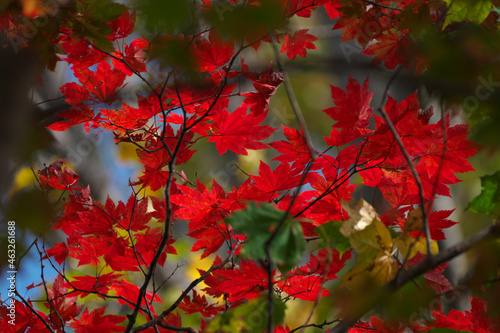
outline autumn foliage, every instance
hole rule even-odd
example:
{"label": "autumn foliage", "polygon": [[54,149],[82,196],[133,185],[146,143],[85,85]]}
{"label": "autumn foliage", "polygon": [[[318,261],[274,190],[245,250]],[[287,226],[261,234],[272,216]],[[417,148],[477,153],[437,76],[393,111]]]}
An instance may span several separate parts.
{"label": "autumn foliage", "polygon": [[[473,6],[464,1],[401,1],[279,0],[166,2],[171,6],[188,6],[196,19],[190,28],[168,27],[145,38],[136,32],[143,9],[100,0],[76,0],[50,12],[53,0],[7,9],[0,18],[8,40],[20,50],[33,46],[44,51],[44,68],[54,69],[57,62],[67,62],[75,79],[59,88],[70,108],[58,113],[59,119],[48,126],[51,131],[65,131],[75,126],[113,132],[116,145],[134,145],[143,173],[129,181],[131,192],[127,201],[95,200],[90,189],[62,158],[37,171],[38,189],[63,203],[58,216],[50,225],[66,237],[55,244],[41,243],[31,251],[38,251],[43,265],[58,272],[54,281],[34,276],[30,291],[18,290],[15,299],[15,325],[9,325],[9,301],[3,293],[0,321],[6,332],[174,332],[293,332],[296,327],[288,327],[288,305],[298,301],[312,316],[301,326],[352,332],[449,332],[500,332],[500,319],[479,296],[471,297],[471,310],[444,309],[441,298],[455,290],[443,273],[451,257],[439,257],[438,241],[444,240],[446,229],[459,222],[450,220],[451,210],[435,210],[434,201],[437,196],[451,197],[449,185],[461,182],[457,175],[475,170],[468,161],[481,147],[468,139],[469,125],[451,122],[452,114],[444,112],[432,117],[439,105],[422,108],[416,91],[399,102],[387,93],[381,106],[374,104],[368,77],[359,81],[350,76],[345,87],[331,85],[331,107],[319,111],[329,116],[331,128],[320,143],[312,142],[297,105],[293,106],[299,126],[286,125],[276,128],[268,125],[270,102],[278,89],[286,90],[294,104],[293,90],[288,85],[284,60],[298,61],[308,57],[322,42],[307,29],[294,30],[289,23],[294,17],[309,18],[312,12],[325,11],[333,29],[342,29],[342,42],[356,40],[373,62],[389,70],[407,70],[414,78],[430,73],[432,59],[418,47],[425,29],[451,35],[466,24],[485,29],[496,28],[494,0]],[[213,144],[219,154],[247,155],[251,150],[266,150],[271,159],[260,161],[258,173],[245,175],[246,181],[227,189],[215,180],[206,184],[181,170],[196,155],[199,139]],[[215,258],[209,270],[198,268],[198,278],[188,282],[185,288],[168,297],[156,275],[178,251],[172,225],[186,225],[187,235],[194,240],[190,252],[201,251],[201,258]],[[427,308],[425,317],[371,310],[373,305],[385,302],[412,302],[412,296],[400,293],[402,273],[424,264],[426,268],[405,282],[406,287],[415,283],[425,298],[419,305]],[[370,187],[382,195],[387,205],[385,211],[377,211],[368,200],[353,200],[357,188]],[[144,90],[125,103],[121,91],[134,78],[144,84]],[[245,51],[267,55],[267,67],[255,68],[246,63]],[[20,37],[25,26],[43,19],[48,21],[33,38]],[[153,62],[168,74],[160,84],[150,81]],[[265,10],[270,16],[243,29],[229,24],[265,15]],[[326,303],[330,310],[316,316],[317,305]],[[162,197],[147,194],[161,189]]]}

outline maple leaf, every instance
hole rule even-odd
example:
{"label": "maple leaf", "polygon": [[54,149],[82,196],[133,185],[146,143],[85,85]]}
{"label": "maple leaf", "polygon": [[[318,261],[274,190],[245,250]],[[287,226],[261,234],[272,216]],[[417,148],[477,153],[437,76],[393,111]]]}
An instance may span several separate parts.
{"label": "maple leaf", "polygon": [[355,1],[357,2],[342,3],[343,6],[338,9],[340,16],[332,29],[342,29],[342,42],[344,42],[355,39],[360,44],[362,48],[366,48],[368,43],[393,26],[393,22],[386,16],[380,13],[379,8],[371,6],[371,8],[367,10],[367,3]]}
{"label": "maple leaf", "polygon": [[453,309],[446,315],[443,314],[441,309],[439,308],[431,313],[434,318],[432,323],[434,328],[448,328],[460,331],[483,332],[497,332],[500,328],[500,320],[499,315],[491,321],[486,302],[476,297],[471,297],[471,310],[463,312]]}
{"label": "maple leaf", "polygon": [[339,17],[339,13],[338,9],[342,6],[339,0],[322,0],[321,3],[325,9],[326,12],[331,20],[335,19],[335,18]]}
{"label": "maple leaf", "polygon": [[218,70],[225,64],[231,60],[234,52],[234,43],[230,40],[224,42],[214,29],[209,32],[209,40],[201,40],[195,44],[195,48],[194,52],[199,68],[200,72],[213,72]]}
{"label": "maple leaf", "polygon": [[93,266],[97,266],[100,262],[99,258],[104,254],[102,251],[104,247],[102,241],[96,237],[86,237],[79,240],[79,247],[74,247],[71,249],[70,256],[78,260],[79,260],[78,267],[82,265],[92,264]]}
{"label": "maple leaf", "polygon": [[[136,151],[139,158],[145,169],[137,182],[131,182],[131,185],[138,185],[149,186],[151,190],[155,191],[166,185],[168,177],[168,171],[163,170],[171,160],[171,152],[175,150],[182,132],[182,128],[177,131],[175,135],[173,129],[169,123],[165,128],[164,140],[153,138],[149,138],[146,142],[146,146],[150,149],[155,151],[149,152],[138,148]],[[195,133],[190,131],[185,134],[177,152],[175,165],[186,163],[196,151],[190,150],[191,144],[191,140]],[[169,149],[168,151],[164,146],[164,141]],[[159,136],[161,139],[162,135],[160,132]]]}
{"label": "maple leaf", "polygon": [[210,317],[216,315],[220,312],[224,310],[224,306],[221,305],[219,306],[212,304],[208,305],[208,301],[204,295],[199,295],[196,290],[193,290],[193,294],[192,301],[189,295],[179,304],[179,308],[183,310],[188,314],[199,313],[204,317]]}
{"label": "maple leaf", "polygon": [[[153,259],[156,254],[158,245],[161,241],[161,237],[163,236],[162,227],[158,228],[150,229],[148,228],[144,234],[139,233],[135,235],[136,239],[136,249],[141,255],[141,263],[144,265],[149,266]],[[164,251],[160,256],[157,263],[161,266],[165,264],[168,253],[173,254],[177,254],[176,249],[172,246],[175,241],[176,240],[171,237],[167,240],[167,244]]]}
{"label": "maple leaf", "polygon": [[277,284],[278,287],[292,297],[300,299],[307,301],[316,301],[316,300],[321,290],[321,296],[325,297],[330,295],[330,292],[326,289],[322,288],[321,284],[322,276],[314,275],[306,276],[296,275],[292,275],[286,277],[285,281],[279,282]]}
{"label": "maple leaf", "polygon": [[116,325],[126,320],[126,318],[121,316],[115,315],[104,315],[105,307],[101,307],[94,310],[95,311],[89,312],[87,308],[80,317],[80,320],[76,319],[68,325],[73,328],[74,328],[76,333],[106,333],[123,332],[123,326]]}
{"label": "maple leaf", "polygon": [[224,279],[218,289],[222,292],[229,294],[229,302],[235,302],[244,299],[250,300],[260,295],[267,288],[268,282],[267,273],[265,269],[250,261],[242,260],[240,265],[240,269],[227,270],[216,273]]}
{"label": "maple leaf", "polygon": [[[309,274],[316,274],[322,276],[326,273],[326,279],[330,280],[338,278],[336,275],[345,265],[346,261],[350,259],[352,255],[352,251],[346,251],[341,255],[337,249],[319,249],[317,256],[311,253],[309,262],[306,266]],[[300,271],[304,270],[301,266]],[[327,273],[325,271],[328,269]]]}
{"label": "maple leaf", "polygon": [[138,72],[147,72],[146,63],[148,59],[144,50],[148,49],[149,43],[146,39],[140,39],[136,38],[129,44],[124,46],[123,52],[115,52],[115,57],[112,58],[112,63],[115,68],[116,69],[124,73],[125,75],[130,76]]}
{"label": "maple leaf", "polygon": [[131,14],[128,10],[125,10],[121,16],[115,20],[109,23],[112,30],[111,36],[106,36],[112,41],[119,39],[122,39],[128,36],[133,32],[136,19],[136,13],[134,10]]}
{"label": "maple leaf", "polygon": [[79,80],[83,89],[91,93],[91,98],[94,103],[104,103],[110,105],[117,100],[117,95],[122,86],[127,75],[114,68],[112,69],[110,64],[104,61],[99,63],[95,72],[90,70],[87,68],[74,69],[74,74]]}
{"label": "maple leaf", "polygon": [[51,310],[50,315],[50,319],[55,323],[60,326],[71,320],[80,314],[83,308],[83,305],[77,305],[77,296],[66,295],[68,290],[64,285],[64,278],[60,275],[58,275],[55,280],[51,288],[47,288],[47,293],[50,300],[51,298],[51,303],[44,303],[45,307]]}
{"label": "maple leaf", "polygon": [[305,216],[313,220],[313,224],[317,226],[332,220],[341,221],[346,219],[347,215],[346,211],[342,207],[341,202],[352,200],[351,196],[354,191],[355,185],[344,183],[339,186],[335,186],[336,182],[336,178],[331,178],[327,179],[319,174],[310,175],[310,184],[316,191],[311,193],[317,198],[321,197],[321,200],[318,201],[304,213]]}
{"label": "maple leaf", "polygon": [[101,294],[107,295],[113,283],[117,282],[118,278],[122,276],[122,274],[115,273],[111,272],[112,273],[103,274],[96,277],[91,275],[79,276],[74,277],[74,280],[70,281],[70,283],[66,282],[63,286],[72,290],[74,289],[73,293],[81,298],[85,297],[91,293],[97,292],[100,298],[104,298]]}
{"label": "maple leaf", "polygon": [[304,168],[306,164],[310,162],[311,158],[307,144],[302,130],[302,128],[300,132],[298,130],[282,125],[283,130],[284,134],[288,140],[288,142],[284,141],[279,141],[268,144],[275,149],[280,153],[278,156],[273,159],[284,163],[291,163],[294,168]]}
{"label": "maple leaf", "polygon": [[350,75],[346,87],[346,91],[334,86],[331,86],[331,95],[336,107],[334,107],[323,110],[329,116],[337,122],[332,126],[347,131],[353,128],[361,129],[367,126],[372,113],[372,109],[370,105],[373,94],[373,92],[369,93],[368,78],[364,80],[363,87],[354,79]]}
{"label": "maple leaf", "polygon": [[87,105],[83,104],[79,104],[71,108],[71,109],[56,113],[60,117],[65,120],[57,121],[46,127],[55,131],[65,131],[71,127],[85,122],[85,127],[87,131],[89,127],[88,123],[93,120],[94,116],[94,110]]}
{"label": "maple leaf", "polygon": [[49,257],[53,256],[57,263],[60,265],[64,262],[67,257],[69,253],[69,250],[65,242],[61,243],[55,243],[55,245],[51,248],[46,251],[46,255]]}
{"label": "maple leaf", "polygon": [[39,178],[42,188],[46,188],[51,187],[58,190],[67,190],[71,192],[74,190],[79,190],[80,188],[76,187],[79,180],[79,176],[73,171],[63,166],[68,161],[65,159],[59,159],[43,169],[38,171]]}
{"label": "maple leaf", "polygon": [[377,66],[383,61],[386,68],[391,70],[395,68],[398,64],[402,64],[409,68],[409,59],[412,58],[410,54],[411,44],[410,39],[405,36],[400,36],[395,32],[389,30],[387,34],[377,38],[378,41],[368,46],[362,53],[369,56],[376,55],[372,61],[372,65]]}
{"label": "maple leaf", "polygon": [[190,233],[198,229],[198,228],[210,225],[222,218],[219,206],[221,202],[221,199],[225,199],[225,192],[221,186],[214,179],[211,191],[210,192],[202,182],[197,179],[197,188],[193,189],[187,186],[181,185],[178,186],[182,194],[173,195],[171,199],[173,203],[178,204],[180,208],[176,211],[176,216],[180,219],[190,221],[189,226]]}
{"label": "maple leaf", "polygon": [[12,321],[8,315],[10,311],[5,304],[0,307],[0,323],[3,325],[2,330],[7,333],[17,333],[31,331],[39,333],[46,332],[47,328],[44,323],[45,323],[49,320],[45,314],[41,311],[32,312],[33,305],[30,299],[27,300],[29,307],[22,302],[14,299],[12,303],[8,302],[15,308],[15,317],[16,315],[15,325],[12,325]]}
{"label": "maple leaf", "polygon": [[205,249],[200,259],[204,259],[211,254],[216,252],[230,237],[231,229],[228,229],[229,227],[222,223],[219,223],[203,228],[196,229],[188,234],[191,238],[198,239],[193,245],[190,252],[195,252],[201,249]]}
{"label": "maple leaf", "polygon": [[288,163],[282,163],[272,171],[270,167],[261,160],[259,168],[259,176],[250,176],[258,189],[269,196],[268,200],[271,200],[278,195],[278,192],[289,190],[298,186],[302,178],[301,170],[295,169],[292,170]]}
{"label": "maple leaf", "polygon": [[307,49],[317,49],[313,42],[319,39],[311,34],[307,34],[308,29],[303,29],[295,32],[293,36],[286,34],[283,37],[283,42],[282,47],[280,51],[282,53],[286,51],[287,57],[292,61],[297,55],[303,58],[307,57]]}
{"label": "maple leaf", "polygon": [[72,65],[74,69],[81,68],[88,68],[109,58],[107,54],[98,50],[92,46],[85,40],[74,35],[72,31],[65,27],[61,27],[62,34],[59,35],[59,43],[67,55],[66,54],[65,62]]}
{"label": "maple leaf", "polygon": [[224,154],[228,149],[240,155],[248,155],[247,149],[256,150],[268,148],[265,144],[260,141],[270,136],[276,130],[268,126],[257,126],[265,120],[267,112],[263,112],[261,115],[257,116],[251,113],[247,115],[246,107],[241,107],[230,113],[226,110],[222,110],[212,117],[213,123],[207,135],[209,138],[208,142],[215,142],[218,151],[220,155]]}
{"label": "maple leaf", "polygon": [[101,251],[104,252],[104,260],[109,267],[114,271],[139,271],[137,260],[135,256],[134,250],[128,246],[128,241],[120,239],[114,237],[107,240],[107,246]]}
{"label": "maple leaf", "polygon": [[320,5],[318,0],[291,0],[285,2],[287,7],[286,8],[286,16],[289,17],[293,15],[296,15],[302,17],[310,17],[311,15],[312,10],[313,10]]}
{"label": "maple leaf", "polygon": [[[110,288],[115,291],[117,295],[122,296],[126,300],[118,299],[120,305],[131,305],[127,302],[125,300],[132,302],[136,302],[138,298],[140,290],[138,286],[129,282],[125,278],[120,281],[116,281]],[[151,305],[152,302],[163,302],[159,296],[151,291],[147,291],[142,300],[141,305],[150,309],[154,314],[154,309]]]}
{"label": "maple leaf", "polygon": [[255,116],[258,116],[266,110],[269,104],[270,97],[275,94],[276,91],[279,86],[284,80],[282,73],[275,72],[273,69],[273,64],[271,61],[261,73],[255,73],[249,72],[247,66],[242,63],[243,71],[242,69],[241,75],[251,80],[254,87],[257,91],[255,92],[251,92],[241,93],[242,96],[245,96],[245,100],[243,101],[242,106],[246,105],[250,106],[250,109]]}

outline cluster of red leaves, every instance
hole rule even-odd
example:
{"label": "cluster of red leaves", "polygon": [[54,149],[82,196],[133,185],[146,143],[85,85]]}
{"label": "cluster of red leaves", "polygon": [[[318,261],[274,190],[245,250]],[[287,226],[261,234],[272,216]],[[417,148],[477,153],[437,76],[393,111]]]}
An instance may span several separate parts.
{"label": "cluster of red leaves", "polygon": [[[65,278],[62,269],[48,293],[50,315],[37,311],[38,317],[23,303],[16,302],[16,315],[21,324],[14,331],[41,331],[45,329],[39,318],[49,321],[56,331],[67,324],[78,332],[119,332],[126,317],[105,314],[105,306],[92,311],[76,305],[76,300],[94,294],[103,299],[116,298],[120,305],[134,308],[140,294],[139,286],[131,282],[130,273],[150,271],[155,256],[160,267],[165,265],[168,254],[177,254],[171,237],[162,253],[157,253],[160,242],[173,221],[187,224],[190,237],[196,240],[190,251],[203,250],[202,258],[218,252],[225,244],[231,249],[246,236],[237,234],[224,220],[233,213],[246,207],[248,202],[268,203],[298,219],[303,227],[305,237],[319,237],[313,232],[316,227],[330,221],[345,221],[348,217],[341,203],[351,201],[356,184],[349,181],[356,172],[363,178],[363,185],[379,189],[392,208],[381,217],[385,225],[404,227],[404,216],[419,200],[419,190],[406,159],[385,121],[373,112],[368,79],[362,84],[350,77],[345,90],[332,86],[331,95],[334,106],[323,111],[333,120],[331,133],[323,139],[328,148],[311,153],[302,130],[282,126],[285,139],[265,143],[277,129],[265,125],[270,99],[284,80],[282,74],[274,71],[272,62],[263,70],[251,71],[242,58],[240,70],[233,68],[242,47],[232,39],[224,40],[212,29],[208,36],[160,35],[153,41],[137,37],[128,44],[123,40],[133,32],[135,12],[124,11],[119,18],[109,23],[112,33],[107,37],[110,42],[120,41],[121,48],[107,53],[66,27],[62,28],[58,42],[65,52],[64,61],[70,64],[77,82],[65,83],[60,90],[72,108],[59,114],[62,119],[49,126],[51,130],[62,131],[79,124],[114,132],[116,143],[128,142],[136,145],[139,159],[144,168],[141,176],[129,185],[156,191],[169,185],[165,198],[131,196],[126,203],[108,199],[102,204],[92,199],[89,188],[77,188],[79,177],[59,160],[38,172],[42,190],[70,191],[54,229],[63,231],[66,240],[47,249],[44,258],[63,267],[69,262],[92,269],[96,272]],[[424,199],[431,202],[436,195],[450,196],[448,186],[459,181],[455,174],[474,170],[467,160],[478,151],[467,139],[467,125],[450,126],[448,117],[434,125],[429,123],[430,111],[420,109],[417,94],[412,94],[399,103],[388,95],[385,110],[394,124],[422,181]],[[380,15],[384,10],[363,1],[343,2],[334,0],[281,1],[285,17],[297,16],[308,17],[313,10],[323,7],[331,19],[341,16],[333,28],[343,28],[343,41],[356,39],[377,64],[383,61],[392,70],[397,64],[410,65],[412,41],[399,26],[398,16]],[[196,151],[192,149],[199,137],[213,143],[220,155],[229,151],[239,155],[247,155],[249,150],[273,148],[277,153],[275,167],[261,160],[258,173],[228,192],[214,180],[210,190],[198,180],[193,184],[173,177],[174,167],[188,162]],[[324,249],[311,253],[304,263],[288,272],[271,271],[273,287],[290,298],[313,302],[331,294],[322,284],[336,278],[352,254],[351,250],[341,254],[335,249]],[[153,88],[147,95],[137,94],[137,107],[121,100],[120,92],[129,77],[148,73],[148,62],[162,44],[182,46],[195,72],[204,74],[203,84],[191,85],[181,81]],[[268,273],[264,266],[243,258],[238,264],[228,265],[207,275],[205,293],[214,297],[225,297],[227,309],[259,296],[269,288]],[[498,324],[486,321],[484,302],[474,299],[472,312],[434,313],[434,326],[479,331]],[[306,57],[308,50],[314,50],[316,38],[305,29],[282,35],[281,51],[292,61],[296,56]],[[206,296],[193,289],[193,294],[182,299],[178,307],[187,314],[198,313],[208,318],[226,311],[226,306],[210,303]],[[444,240],[443,230],[456,223],[449,220],[450,210],[430,213],[431,238]],[[155,307],[163,301],[155,290],[146,293],[140,303],[140,315],[155,316]],[[449,282],[442,276],[443,266],[425,275],[428,284],[439,293],[449,290]],[[373,317],[365,328],[355,328],[351,332],[393,332],[401,329]],[[417,6],[410,6],[414,1],[397,2],[402,15],[408,10],[430,14],[428,0]],[[180,314],[169,313],[165,320],[171,326],[182,327]],[[254,91],[241,92],[240,81],[251,81]],[[229,106],[233,94],[244,97],[239,107]],[[12,17],[3,17],[0,24],[14,24]],[[6,308],[2,307],[0,321],[7,321]],[[379,1],[384,6],[394,5],[392,1]],[[205,0],[204,8],[211,6],[211,1]],[[223,261],[217,256],[214,266]],[[251,5],[259,5],[259,1],[250,1]],[[262,41],[271,41],[263,34]]]}

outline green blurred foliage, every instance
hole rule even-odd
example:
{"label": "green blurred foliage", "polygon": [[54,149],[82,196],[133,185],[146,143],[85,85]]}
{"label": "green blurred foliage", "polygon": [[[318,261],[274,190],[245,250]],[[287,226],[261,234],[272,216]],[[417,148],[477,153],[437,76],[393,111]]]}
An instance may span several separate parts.
{"label": "green blurred foliage", "polygon": [[251,43],[265,36],[273,29],[278,29],[284,26],[285,22],[282,6],[278,1],[270,0],[263,0],[260,5],[250,4],[231,6],[223,1],[214,1],[212,9],[206,13],[206,19],[209,25],[217,27],[218,31],[223,38],[234,38],[238,40],[243,39]]}
{"label": "green blurred foliage", "polygon": [[267,241],[283,219],[283,223],[270,244],[269,248],[272,260],[276,263],[282,273],[288,272],[294,266],[298,263],[302,256],[304,245],[303,231],[299,223],[289,216],[284,217],[284,212],[278,210],[268,204],[263,204],[257,207],[254,203],[250,202],[246,208],[231,215],[227,220],[238,232],[246,233],[248,237],[247,241],[241,251],[244,256],[254,259],[264,260],[267,258],[266,247]]}
{"label": "green blurred foliage", "polygon": [[333,248],[338,250],[341,255],[350,249],[351,249],[351,244],[348,238],[345,237],[340,231],[341,225],[342,227],[342,222],[336,221],[331,221],[321,225],[313,231],[321,237],[319,245],[320,248]]}
{"label": "green blurred foliage", "polygon": [[494,215],[498,216],[500,213],[500,170],[494,174],[481,177],[481,184],[482,190],[480,195],[472,199],[466,208],[472,212],[479,213],[483,213],[489,215]]}

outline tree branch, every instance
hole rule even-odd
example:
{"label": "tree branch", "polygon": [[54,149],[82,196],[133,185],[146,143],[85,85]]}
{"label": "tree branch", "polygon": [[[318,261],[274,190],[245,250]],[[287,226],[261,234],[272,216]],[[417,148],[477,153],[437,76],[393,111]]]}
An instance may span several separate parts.
{"label": "tree branch", "polygon": [[347,316],[337,325],[332,329],[332,333],[338,333],[345,332],[363,317],[363,315],[369,311],[383,300],[394,293],[403,286],[417,277],[458,256],[466,252],[476,246],[500,237],[500,224],[496,224],[479,232],[476,234],[445,250],[434,256],[432,261],[425,260],[416,265],[411,267],[407,270],[400,272],[397,276],[378,291],[377,296],[372,298],[366,305],[356,312]]}

